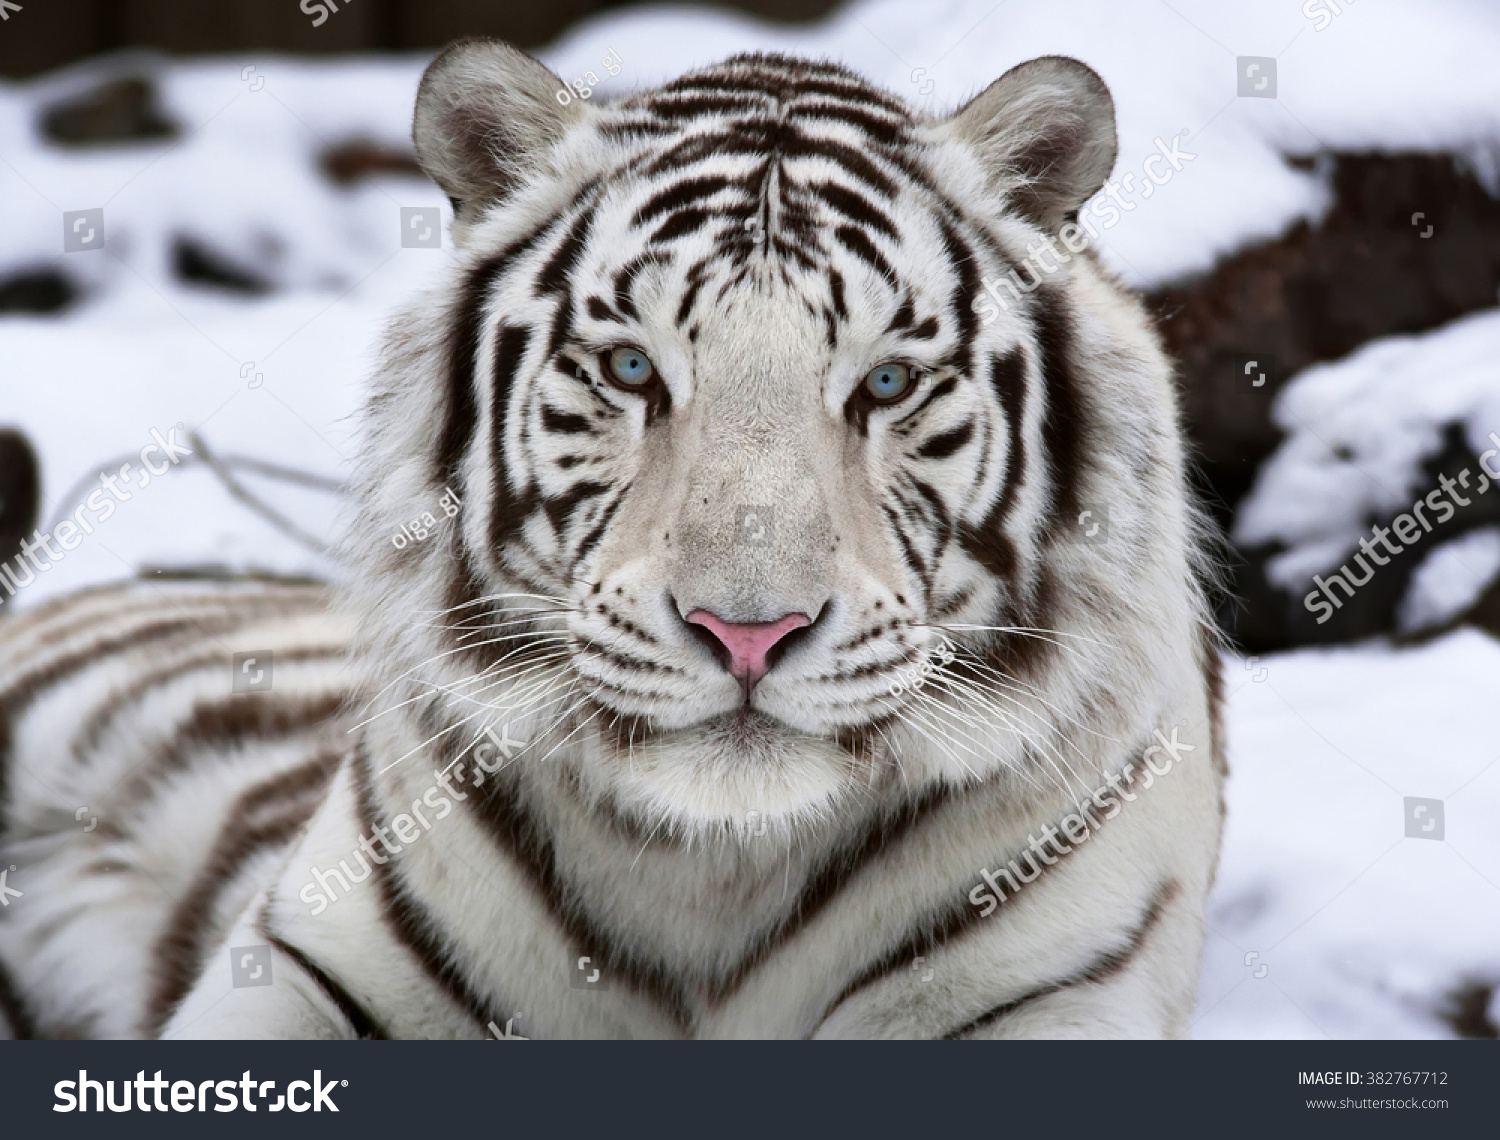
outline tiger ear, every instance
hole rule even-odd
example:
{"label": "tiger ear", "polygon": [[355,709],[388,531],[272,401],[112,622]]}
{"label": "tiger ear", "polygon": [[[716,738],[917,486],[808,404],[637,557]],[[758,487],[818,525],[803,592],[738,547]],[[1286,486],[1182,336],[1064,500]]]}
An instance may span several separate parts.
{"label": "tiger ear", "polygon": [[1029,219],[1053,232],[1104,185],[1117,156],[1114,104],[1106,84],[1092,69],[1072,58],[1047,55],[1013,67],[952,116],[946,124],[950,133],[976,151],[991,177]]}
{"label": "tiger ear", "polygon": [[566,84],[541,63],[502,41],[472,37],[450,44],[426,68],[417,93],[412,136],[420,166],[453,201],[456,214],[471,216],[475,208],[503,198],[539,166],[546,151],[587,114],[587,108],[567,90]]}

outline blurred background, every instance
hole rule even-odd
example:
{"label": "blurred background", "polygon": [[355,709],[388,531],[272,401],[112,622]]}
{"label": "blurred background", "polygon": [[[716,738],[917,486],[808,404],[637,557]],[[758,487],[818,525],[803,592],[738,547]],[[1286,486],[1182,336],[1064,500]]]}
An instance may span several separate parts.
{"label": "blurred background", "polygon": [[[497,35],[530,50],[590,98],[608,100],[741,50],[778,50],[840,60],[932,115],[947,114],[1015,63],[1049,52],[1080,57],[1106,78],[1116,101],[1121,145],[1115,176],[1130,207],[1100,234],[1099,255],[1143,300],[1176,359],[1198,486],[1233,545],[1229,592],[1218,615],[1229,639],[1230,815],[1194,1032],[1201,1036],[1497,1036],[1500,1019],[1500,640],[1500,495],[1484,472],[1499,471],[1500,335],[1500,7],[1478,0],[1399,5],[1392,0],[963,0],[820,3],[762,0],[695,8],[563,0],[542,6],[439,0],[14,0],[0,5],[0,425],[18,429],[36,446],[45,531],[148,443],[175,428],[195,449],[18,594],[18,606],[111,577],[260,572],[338,577],[325,546],[337,526],[355,414],[384,320],[408,295],[441,277],[453,251],[440,227],[403,228],[411,213],[447,224],[448,203],[414,166],[408,134],[414,86],[433,50],[459,35]],[[1395,525],[1422,499],[1421,532],[1362,579],[1359,542]],[[1319,586],[1347,564],[1358,589]]]}

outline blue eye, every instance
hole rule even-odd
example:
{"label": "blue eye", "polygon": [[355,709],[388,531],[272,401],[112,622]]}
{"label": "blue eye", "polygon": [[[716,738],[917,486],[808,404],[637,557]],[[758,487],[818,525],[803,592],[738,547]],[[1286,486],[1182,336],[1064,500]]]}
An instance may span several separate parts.
{"label": "blue eye", "polygon": [[915,387],[915,374],[909,366],[893,362],[887,362],[877,366],[868,373],[864,381],[864,391],[876,401],[882,403],[892,403],[908,394]]}
{"label": "blue eye", "polygon": [[605,353],[605,369],[610,378],[622,387],[636,389],[641,388],[655,377],[655,367],[643,351],[631,346],[618,346]]}

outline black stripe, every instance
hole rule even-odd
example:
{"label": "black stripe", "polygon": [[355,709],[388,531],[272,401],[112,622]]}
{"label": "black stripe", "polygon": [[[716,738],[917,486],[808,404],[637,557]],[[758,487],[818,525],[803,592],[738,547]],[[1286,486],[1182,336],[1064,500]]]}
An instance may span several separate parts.
{"label": "black stripe", "polygon": [[605,530],[623,502],[629,487],[628,482],[610,503],[601,510],[597,519],[589,531],[580,542],[573,560],[574,566],[586,559],[602,538]]}
{"label": "black stripe", "polygon": [[764,99],[714,92],[700,95],[681,94],[666,98],[659,96],[652,99],[648,106],[649,112],[669,120],[689,119],[718,114],[751,113],[765,113],[770,107]]}
{"label": "black stripe", "polygon": [[703,266],[696,266],[689,274],[688,283],[677,312],[675,322],[679,327],[685,322],[690,314],[696,297],[704,282]]}
{"label": "black stripe", "polygon": [[809,878],[786,917],[775,928],[756,943],[727,976],[712,989],[709,999],[718,1004],[741,987],[751,973],[828,908],[855,877],[883,855],[889,854],[905,839],[953,800],[953,792],[945,787],[935,785],[913,799],[880,816],[834,851]]}
{"label": "black stripe", "polygon": [[861,194],[837,183],[825,182],[811,184],[808,188],[838,213],[856,223],[870,227],[884,234],[893,241],[899,240],[897,229],[888,216]]}
{"label": "black stripe", "polygon": [[828,74],[837,75],[839,79],[802,79],[796,83],[797,94],[814,94],[847,101],[851,107],[871,107],[886,111],[904,119],[910,115],[904,104],[863,83],[856,75],[841,68],[830,69]]}
{"label": "black stripe", "polygon": [[1087,464],[1087,430],[1081,390],[1074,373],[1072,361],[1073,337],[1072,319],[1063,296],[1054,289],[1042,288],[1035,295],[1034,321],[1042,356],[1042,372],[1046,406],[1042,429],[1046,463],[1052,494],[1050,533],[1055,537],[1078,517],[1080,478]]}
{"label": "black stripe", "polygon": [[831,99],[820,99],[815,101],[800,100],[791,106],[789,113],[799,119],[824,119],[845,123],[861,130],[882,144],[890,145],[898,144],[906,140],[906,122],[898,119],[884,118],[856,105]]}
{"label": "black stripe", "polygon": [[991,356],[991,383],[1007,427],[1008,443],[1004,484],[996,503],[977,527],[960,527],[960,541],[965,551],[990,572],[1009,581],[1016,573],[1018,559],[1015,546],[1008,534],[1007,526],[1025,472],[1026,458],[1024,427],[1026,396],[1024,357],[1020,349],[1014,349],[1004,357]]}
{"label": "black stripe", "polygon": [[[228,649],[216,647],[208,651],[196,653],[163,668],[146,674],[119,690],[94,710],[74,737],[70,749],[76,761],[85,762],[97,747],[110,723],[126,708],[134,705],[153,690],[165,687],[191,673],[211,668],[230,669],[233,655]],[[304,647],[275,651],[275,663],[281,665],[342,657],[348,652],[345,646]]]}
{"label": "black stripe", "polygon": [[666,219],[650,236],[649,241],[653,243],[664,243],[679,237],[697,232],[713,215],[705,209],[691,208],[678,211]]}
{"label": "black stripe", "polygon": [[594,203],[590,201],[580,212],[567,232],[539,271],[535,284],[537,291],[546,293],[559,294],[565,291],[570,276],[582,255],[583,248],[595,217]]}
{"label": "black stripe", "polygon": [[1102,982],[1124,970],[1143,946],[1150,934],[1159,923],[1166,907],[1180,891],[1180,884],[1173,879],[1161,884],[1153,893],[1137,924],[1120,947],[1102,954],[1084,969],[1036,988],[1021,996],[1001,1004],[943,1034],[944,1040],[954,1040],[970,1036],[1038,1000],[1071,987]]}
{"label": "black stripe", "polygon": [[953,355],[954,366],[961,375],[972,375],[974,343],[979,329],[979,319],[972,306],[973,299],[979,295],[980,277],[973,250],[961,237],[952,223],[946,219],[941,219],[940,230],[945,248],[957,278],[950,302],[957,322],[957,347]]}
{"label": "black stripe", "polygon": [[848,311],[845,303],[844,282],[842,275],[830,267],[828,271],[831,297],[835,313],[840,320],[846,320],[848,316]]}
{"label": "black stripe", "polygon": [[852,226],[842,225],[835,229],[835,239],[853,254],[865,261],[894,288],[896,284],[896,275],[894,270],[864,232]]}
{"label": "black stripe", "polygon": [[262,931],[267,940],[295,962],[301,969],[315,981],[324,994],[338,1009],[360,1040],[390,1040],[389,1034],[382,1024],[334,978],[314,962],[301,950],[274,933]]}
{"label": "black stripe", "polygon": [[902,329],[909,328],[914,322],[915,316],[914,307],[909,293],[904,295],[896,313],[893,317],[885,330],[888,334]]}
{"label": "black stripe", "polygon": [[465,490],[459,477],[462,459],[468,447],[477,415],[474,389],[476,364],[481,337],[484,304],[496,279],[515,257],[535,243],[558,220],[555,216],[523,239],[481,263],[466,279],[452,317],[449,335],[450,350],[445,415],[435,458],[439,484]]}
{"label": "black stripe", "polygon": [[637,210],[632,218],[631,225],[636,228],[664,213],[677,210],[739,183],[718,175],[706,175],[684,179],[658,192]]}
{"label": "black stripe", "polygon": [[958,380],[954,377],[949,377],[938,383],[918,405],[904,416],[903,420],[914,420],[924,412],[929,405],[951,394],[958,387]]}
{"label": "black stripe", "polygon": [[196,700],[186,718],[175,726],[171,738],[152,747],[147,759],[133,771],[129,780],[105,795],[105,802],[112,814],[123,815],[126,809],[147,799],[160,787],[164,775],[188,769],[212,749],[241,743],[283,739],[323,728],[333,723],[345,705],[346,693],[338,691],[283,699],[275,694],[240,694],[225,700]]}
{"label": "black stripe", "polygon": [[991,356],[991,383],[1002,412],[1006,418],[1008,445],[1006,460],[1005,484],[989,525],[1003,525],[1008,522],[1026,469],[1025,417],[1026,413],[1026,380],[1025,359],[1019,347],[1003,357]]}
{"label": "black stripe", "polygon": [[[1063,854],[1053,845],[1059,841],[1051,837],[1042,847],[1050,847],[1053,861],[1050,865],[1044,860],[1031,860],[1037,867],[1038,875],[1022,887],[1022,892],[1014,892],[1000,902],[1001,911],[992,911],[988,919],[981,917],[980,909],[964,896],[925,916],[904,937],[899,939],[855,976],[826,1008],[817,1025],[826,1021],[838,1007],[859,992],[897,971],[906,968],[917,955],[930,956],[950,941],[966,933],[979,923],[994,918],[1021,893],[1045,881],[1049,872],[1064,863]],[[996,861],[995,865],[1004,866],[1028,849],[1023,847]],[[1128,792],[1136,785],[1135,769],[1119,782]],[[1149,744],[1149,740],[1137,746],[1133,755],[1140,755]]]}
{"label": "black stripe", "polygon": [[639,318],[633,295],[635,281],[640,272],[648,265],[664,263],[671,259],[657,251],[649,251],[634,258],[616,273],[613,280],[615,295],[615,308],[626,317],[633,319]]}
{"label": "black stripe", "polygon": [[934,527],[939,535],[939,542],[945,541],[950,529],[950,521],[947,507],[938,493],[931,485],[920,479],[911,476],[910,481],[912,486],[927,504],[932,516]]}
{"label": "black stripe", "polygon": [[950,457],[969,443],[973,435],[973,425],[970,420],[957,427],[930,438],[918,448],[917,454],[920,458],[930,460],[942,460]]}
{"label": "black stripe", "polygon": [[792,144],[785,149],[786,158],[827,159],[834,161],[851,176],[887,199],[895,198],[898,188],[897,183],[882,171],[862,153],[853,147],[829,138],[813,138],[798,132],[792,135]]}
{"label": "black stripe", "polygon": [[[462,1009],[481,1027],[504,1019],[485,996],[475,991],[456,964],[453,940],[440,928],[436,919],[415,900],[408,885],[396,870],[393,857],[383,863],[375,862],[372,875],[380,894],[382,915],[396,939],[409,949],[425,973]],[[354,773],[357,802],[362,834],[374,835],[375,816],[368,755],[362,740],[357,747]]]}
{"label": "black stripe", "polygon": [[544,432],[569,435],[578,434],[596,434],[590,421],[584,416],[555,409],[551,405],[543,404],[541,411],[541,426]]}
{"label": "black stripe", "polygon": [[577,907],[558,870],[555,852],[547,832],[523,805],[513,780],[501,778],[488,783],[484,796],[471,795],[466,806],[477,815],[499,847],[530,880],[537,895],[578,953],[589,956],[611,976],[622,979],[637,991],[655,1000],[685,1031],[691,1020],[686,996],[661,967],[644,964],[638,955],[623,952]]}
{"label": "black stripe", "polygon": [[[904,530],[905,519],[883,503],[880,508],[886,514],[909,567],[914,571],[923,585],[925,590],[929,588],[928,569],[924,561],[916,551]],[[905,508],[905,504],[896,492],[892,492],[892,496]]]}
{"label": "black stripe", "polygon": [[0,820],[5,818],[4,808],[8,800],[8,769],[13,756],[13,723],[23,712],[26,705],[40,693],[115,653],[124,652],[176,634],[191,633],[203,637],[213,637],[238,627],[246,620],[246,614],[207,613],[190,617],[154,620],[113,637],[102,638],[81,648],[52,659],[39,669],[24,674],[0,695]]}
{"label": "black stripe", "polygon": [[211,852],[188,889],[173,908],[155,944],[152,975],[145,1015],[146,1028],[153,1037],[159,1034],[201,973],[222,892],[242,871],[247,861],[263,851],[289,843],[300,831],[321,802],[329,782],[343,757],[341,752],[324,752],[306,764],[280,773],[243,791],[228,810]]}
{"label": "black stripe", "polygon": [[497,555],[521,520],[507,474],[505,435],[510,397],[513,385],[530,343],[531,333],[529,329],[502,323],[498,333],[490,392],[491,446],[489,455],[491,496],[488,532],[492,549]]}
{"label": "black stripe", "polygon": [[562,494],[543,501],[543,508],[554,531],[561,537],[573,513],[582,502],[610,491],[612,485],[593,481],[583,480],[575,484]]}
{"label": "black stripe", "polygon": [[913,328],[907,335],[911,339],[930,340],[935,338],[940,330],[939,322],[935,316],[929,316]]}
{"label": "black stripe", "polygon": [[0,959],[0,1014],[7,1021],[14,1040],[32,1040],[37,1038],[37,1027],[23,1001],[19,989],[3,959]]}

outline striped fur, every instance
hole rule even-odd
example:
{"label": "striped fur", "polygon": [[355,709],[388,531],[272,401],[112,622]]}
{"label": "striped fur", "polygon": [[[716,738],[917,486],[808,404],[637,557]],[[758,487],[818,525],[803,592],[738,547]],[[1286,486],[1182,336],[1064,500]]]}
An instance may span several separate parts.
{"label": "striped fur", "polygon": [[[346,589],[331,611],[317,590],[263,584],[169,594],[144,587],[105,589],[0,623],[0,721],[6,850],[25,895],[0,916],[1,1006],[18,1033],[202,1037],[479,1037],[507,1023],[526,1037],[1171,1036],[1186,1031],[1222,815],[1215,651],[1201,591],[1203,538],[1187,495],[1171,371],[1142,311],[1085,253],[988,323],[977,315],[982,281],[1002,278],[1094,192],[1114,161],[1113,111],[1103,85],[1079,63],[1049,58],[1013,70],[949,120],[929,120],[839,66],[747,55],[613,104],[557,106],[555,76],[505,45],[467,40],[435,60],[417,97],[418,156],[456,204],[454,273],[395,320],[367,412]],[[1128,789],[1157,730],[1178,731],[1194,751],[985,917],[970,890],[1112,777]],[[808,614],[749,695],[684,619],[699,608],[738,623]],[[275,691],[230,696],[226,653],[275,649]],[[661,381],[633,392],[610,384],[600,357],[614,344],[644,349]],[[912,365],[918,388],[889,407],[862,395],[863,376],[885,360]],[[228,947],[269,946],[274,985],[233,987]],[[458,512],[423,541],[391,542],[449,492]],[[1080,541],[1082,512],[1108,518],[1104,541]],[[515,754],[498,764],[488,728]],[[81,834],[80,804],[100,821]]]}

